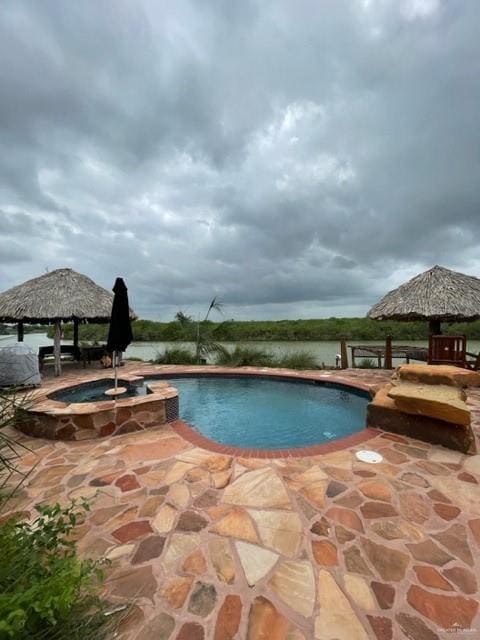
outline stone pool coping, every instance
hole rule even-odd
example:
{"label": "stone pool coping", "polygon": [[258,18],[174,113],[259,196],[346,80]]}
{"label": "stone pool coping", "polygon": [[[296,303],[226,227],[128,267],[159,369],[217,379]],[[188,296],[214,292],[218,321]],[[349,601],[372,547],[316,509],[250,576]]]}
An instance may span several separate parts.
{"label": "stone pool coping", "polygon": [[[207,437],[183,420],[177,420],[171,424],[176,432],[183,438],[191,443],[213,452],[242,457],[267,459],[284,458],[298,458],[335,452],[351,446],[355,446],[372,438],[379,433],[375,428],[367,427],[348,436],[324,443],[301,447],[278,449],[260,449],[249,447],[238,447],[220,443]],[[231,368],[227,367],[180,367],[176,366],[174,375],[216,377],[228,376],[257,378],[262,377],[275,379],[282,378],[286,380],[322,383],[332,385],[337,385],[349,389],[372,393],[372,386],[360,380],[353,380],[326,371],[310,372],[254,367]],[[172,380],[173,386],[176,380]]]}
{"label": "stone pool coping", "polygon": [[237,447],[221,444],[201,434],[187,423],[181,420],[171,423],[172,428],[184,439],[197,446],[216,453],[247,458],[267,459],[300,458],[335,452],[350,447],[355,446],[372,438],[381,433],[375,429],[368,427],[356,433],[330,442],[302,447],[278,449],[262,449]]}
{"label": "stone pool coping", "polygon": [[[106,411],[115,408],[137,406],[156,399],[163,399],[172,398],[178,395],[172,387],[164,382],[149,384],[150,393],[144,396],[137,396],[105,400],[93,402],[67,402],[53,399],[49,396],[60,391],[85,384],[111,380],[113,384],[114,378],[113,374],[103,373],[91,375],[74,384],[69,380],[55,381],[46,388],[38,389],[32,392],[32,405],[29,411],[35,413],[47,413],[51,415],[67,415],[72,414],[79,415],[99,411]],[[127,373],[118,378],[119,384],[126,383],[132,385],[142,383],[145,376]]]}

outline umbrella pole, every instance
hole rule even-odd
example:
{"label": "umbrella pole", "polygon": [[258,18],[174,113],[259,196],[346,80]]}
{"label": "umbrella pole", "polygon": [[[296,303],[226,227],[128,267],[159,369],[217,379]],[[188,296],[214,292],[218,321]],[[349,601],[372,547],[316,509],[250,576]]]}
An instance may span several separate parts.
{"label": "umbrella pole", "polygon": [[61,367],[61,321],[56,319],[55,323],[54,338],[54,372],[55,376],[60,376],[62,372]]}
{"label": "umbrella pole", "polygon": [[113,355],[114,373],[114,386],[116,392],[118,384],[117,373],[117,351],[113,351]]}

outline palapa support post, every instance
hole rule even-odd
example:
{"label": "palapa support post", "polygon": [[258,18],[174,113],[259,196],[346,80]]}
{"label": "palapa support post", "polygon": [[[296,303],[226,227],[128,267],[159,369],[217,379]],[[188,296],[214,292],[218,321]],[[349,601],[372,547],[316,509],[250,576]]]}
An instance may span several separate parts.
{"label": "palapa support post", "polygon": [[78,348],[79,328],[79,322],[77,318],[73,318],[73,343],[74,347]]}
{"label": "palapa support post", "polygon": [[17,324],[17,341],[19,342],[23,342],[24,340],[24,325],[23,321],[19,321]]}
{"label": "palapa support post", "polygon": [[392,356],[392,336],[388,335],[386,338],[385,354],[384,363],[384,368],[387,369],[392,369],[393,367]]}
{"label": "palapa support post", "polygon": [[432,335],[440,335],[442,334],[441,327],[441,322],[438,318],[434,318],[429,320],[429,334]]}
{"label": "palapa support post", "polygon": [[54,338],[54,370],[55,376],[60,376],[62,372],[61,365],[61,323],[60,319],[55,321]]}
{"label": "palapa support post", "polygon": [[343,338],[340,343],[341,365],[341,369],[347,369],[348,367],[348,360],[347,345],[347,341]]}

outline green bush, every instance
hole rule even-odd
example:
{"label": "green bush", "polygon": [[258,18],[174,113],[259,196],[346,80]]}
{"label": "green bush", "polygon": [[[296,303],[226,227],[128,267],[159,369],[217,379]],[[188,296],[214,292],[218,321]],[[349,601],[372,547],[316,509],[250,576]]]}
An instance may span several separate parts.
{"label": "green bush", "polygon": [[81,560],[77,557],[75,545],[71,534],[78,521],[83,518],[89,504],[83,503],[78,507],[73,501],[69,506],[37,506],[38,516],[32,523],[19,522],[12,518],[0,524],[0,639],[31,640],[35,639],[82,640],[93,638],[101,640],[110,632],[114,619],[106,614],[108,605],[94,594],[103,578],[102,567],[105,561]]}
{"label": "green bush", "polygon": [[[107,610],[108,603],[97,597],[96,592],[103,579],[102,568],[105,561],[79,560],[72,534],[76,524],[82,521],[89,506],[85,502],[78,506],[73,501],[69,506],[37,506],[38,517],[30,522],[11,517],[0,522],[0,640],[103,640],[112,635],[119,622],[120,609],[116,614]],[[17,426],[22,414],[31,402],[31,394],[24,390],[14,389],[8,391],[0,390],[0,512],[11,510],[27,473],[20,473],[17,464],[18,458],[27,450],[10,426]]]}
{"label": "green bush", "polygon": [[220,365],[233,367],[248,366],[271,367],[277,367],[295,369],[314,369],[318,368],[318,364],[314,356],[304,351],[297,351],[283,356],[277,357],[265,350],[257,347],[241,346],[236,346],[233,351],[223,348],[217,356],[215,364]]}
{"label": "green bush", "polygon": [[253,347],[236,346],[234,350],[230,351],[224,348],[218,352],[215,363],[218,365],[234,367],[247,366],[272,366],[273,358],[272,354],[264,350]]}
{"label": "green bush", "polygon": [[195,356],[189,349],[185,348],[170,348],[166,349],[164,353],[158,353],[154,361],[155,364],[195,364],[196,360]]}
{"label": "green bush", "polygon": [[318,368],[318,363],[315,357],[310,353],[303,351],[296,351],[281,357],[277,360],[275,366],[284,368],[306,370]]}

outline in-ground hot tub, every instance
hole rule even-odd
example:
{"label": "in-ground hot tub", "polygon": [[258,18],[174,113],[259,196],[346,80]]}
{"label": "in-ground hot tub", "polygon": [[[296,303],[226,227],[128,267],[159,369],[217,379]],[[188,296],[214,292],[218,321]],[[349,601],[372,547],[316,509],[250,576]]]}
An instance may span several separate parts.
{"label": "in-ground hot tub", "polygon": [[128,391],[113,400],[104,394],[104,390],[113,387],[113,379],[104,375],[80,384],[74,385],[63,382],[51,388],[47,394],[42,389],[34,392],[30,407],[17,409],[18,422],[17,427],[27,435],[58,440],[84,440],[128,433],[149,428],[178,420],[178,391],[166,381],[153,381],[148,384],[143,385],[143,376],[124,375],[119,381],[119,385],[126,387]]}

